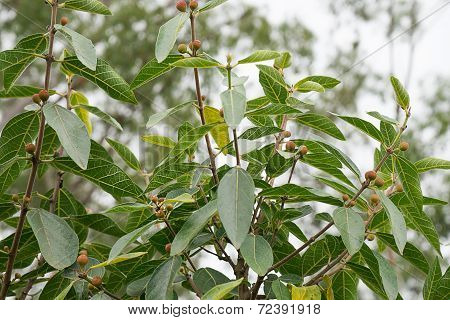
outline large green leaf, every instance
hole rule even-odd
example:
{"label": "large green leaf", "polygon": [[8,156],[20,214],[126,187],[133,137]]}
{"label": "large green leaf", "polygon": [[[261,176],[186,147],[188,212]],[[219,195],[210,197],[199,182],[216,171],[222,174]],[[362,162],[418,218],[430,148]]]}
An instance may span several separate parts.
{"label": "large green leaf", "polygon": [[244,118],[246,109],[246,97],[241,93],[235,89],[230,89],[221,93],[220,96],[224,111],[224,115],[225,121],[231,129],[236,129]]}
{"label": "large green leaf", "polygon": [[259,80],[267,97],[269,98],[271,102],[284,104],[289,95],[287,88],[287,85],[284,80],[280,73],[274,68],[269,66],[263,65],[256,65],[260,71],[259,76]]}
{"label": "large green leaf", "polygon": [[208,124],[202,126],[196,127],[190,126],[183,134],[179,139],[177,144],[171,151],[169,155],[172,157],[176,157],[193,148],[195,148],[199,140],[207,134],[210,130],[216,126],[216,124]]}
{"label": "large green leaf", "polygon": [[145,191],[148,192],[165,185],[179,178],[181,178],[185,175],[195,170],[199,165],[196,163],[181,163],[174,160],[168,160],[159,166],[154,170],[149,183]]}
{"label": "large green leaf", "polygon": [[236,248],[240,248],[246,237],[250,227],[253,211],[255,186],[252,178],[246,171],[238,167],[230,169],[227,173],[221,180],[218,189],[218,209],[220,217],[228,237]]}
{"label": "large green leaf", "polygon": [[105,61],[101,59],[97,59],[97,67],[95,71],[91,70],[85,66],[78,60],[76,56],[69,56],[71,57],[66,57],[62,63],[62,67],[73,73],[90,81],[106,92],[111,97],[117,100],[134,104],[138,102],[137,101],[127,82]]}
{"label": "large green leaf", "polygon": [[241,246],[240,250],[242,255],[249,267],[259,275],[264,276],[273,263],[273,256],[272,249],[269,243],[261,236],[248,234]]}
{"label": "large green leaf", "polygon": [[317,130],[325,133],[337,139],[341,140],[345,140],[345,138],[341,131],[338,128],[329,118],[319,114],[311,113],[305,113],[297,116],[296,120],[300,123],[307,126]]}
{"label": "large green leaf", "polygon": [[305,252],[301,260],[301,276],[308,276],[314,274],[327,264],[338,256],[345,248],[341,240],[337,237],[328,235],[323,239],[319,240],[311,245]]}
{"label": "large green leaf", "polygon": [[402,214],[392,201],[385,195],[383,191],[379,190],[375,190],[376,194],[378,195],[381,200],[382,205],[387,213],[390,221],[392,230],[396,245],[400,253],[402,254],[406,244],[407,240],[407,235],[406,224]]}
{"label": "large green leaf", "polygon": [[21,85],[15,85],[8,90],[4,89],[0,91],[0,99],[5,98],[15,98],[30,97],[38,92],[43,89],[41,88],[31,86]]}
{"label": "large green leaf", "polygon": [[260,108],[254,109],[248,112],[247,113],[246,115],[250,117],[259,116],[285,115],[297,115],[303,113],[297,109],[284,104],[274,103],[267,106],[264,106]]}
{"label": "large green leaf", "polygon": [[127,247],[133,243],[144,233],[149,230],[150,227],[156,223],[152,222],[142,227],[138,228],[131,232],[118,239],[111,249],[108,259],[113,259],[119,256]]}
{"label": "large green leaf", "polygon": [[134,90],[148,83],[175,68],[172,64],[184,57],[181,55],[169,55],[165,60],[159,63],[156,58],[154,58],[144,65],[130,85],[132,90]]}
{"label": "large green leaf", "polygon": [[182,29],[184,25],[189,18],[189,13],[186,12],[182,13],[180,12],[174,17],[168,21],[160,27],[157,39],[155,51],[155,55],[159,64],[167,58],[175,43],[177,39],[179,33]]}
{"label": "large green leaf", "polygon": [[217,211],[217,201],[213,200],[201,208],[193,212],[189,217],[182,227],[177,233],[172,243],[171,250],[170,252],[171,256],[177,255],[184,251],[192,240],[205,226],[211,218]]}
{"label": "large green leaf", "polygon": [[181,257],[178,256],[170,258],[161,264],[155,269],[150,278],[147,284],[146,289],[146,294],[145,296],[146,300],[171,300],[174,298],[173,294],[173,282],[181,266],[182,262]]}
{"label": "large green leaf", "polygon": [[310,188],[307,188],[292,184],[286,184],[284,185],[264,190],[259,193],[259,196],[269,197],[270,198],[287,197],[291,197],[298,201],[304,202],[309,201],[317,201],[330,204],[331,205],[340,206],[342,205],[342,201],[322,191]]}
{"label": "large green leaf", "polygon": [[[280,279],[277,279],[271,283],[271,290],[275,296],[277,300],[290,300],[291,296],[289,290],[286,285],[283,284]],[[266,283],[265,286],[266,288]]]}
{"label": "large green leaf", "polygon": [[242,277],[241,279],[218,285],[214,287],[204,294],[201,299],[204,300],[221,300],[227,296],[233,289],[237,287],[242,283],[243,279]]}
{"label": "large green leaf", "polygon": [[297,82],[293,87],[297,88],[301,87],[303,83],[310,82],[314,82],[326,89],[330,89],[333,88],[339,84],[340,84],[340,81],[334,78],[326,76],[320,76],[317,75],[313,76],[309,76]]}
{"label": "large green leaf", "polygon": [[442,276],[442,273],[439,261],[440,260],[436,257],[433,263],[425,280],[425,281],[423,289],[423,299],[426,300],[430,300],[435,299],[435,295],[438,284]]}
{"label": "large green leaf", "polygon": [[436,294],[435,299],[440,300],[447,300],[447,302],[450,298],[450,289],[449,291],[450,285],[450,267],[449,267],[441,278],[437,284],[436,290],[435,293]]}
{"label": "large green leaf", "polygon": [[417,170],[414,164],[407,159],[402,156],[398,156],[395,163],[397,172],[404,189],[406,195],[410,202],[416,206],[418,210],[422,210],[423,204],[423,199],[419,175]]}
{"label": "large green leaf", "polygon": [[105,191],[117,198],[124,197],[128,197],[141,198],[142,194],[142,190],[128,176],[124,171],[114,164],[101,158],[92,158],[90,159],[86,170],[82,170],[70,159],[66,157],[54,159],[51,165],[63,171],[68,172],[83,177],[88,180],[101,187]]}
{"label": "large green leaf", "polygon": [[238,61],[238,64],[244,64],[260,62],[264,61],[271,60],[278,58],[280,55],[280,53],[276,51],[268,50],[257,50],[247,57]]}
{"label": "large green leaf", "polygon": [[9,187],[19,176],[21,172],[26,166],[27,162],[23,160],[17,161],[12,161],[20,157],[25,157],[26,153],[24,147],[27,144],[32,142],[37,136],[39,125],[39,114],[32,112],[25,112],[13,117],[5,126],[2,131],[0,138],[0,194],[3,194]]}
{"label": "large green leaf", "polygon": [[94,71],[96,70],[97,62],[97,56],[95,48],[91,40],[88,39],[82,35],[71,29],[65,26],[60,25],[56,23],[55,29],[61,33],[62,33],[72,47],[79,61],[85,66],[90,69]]}
{"label": "large green leaf", "polygon": [[141,165],[139,161],[133,153],[128,147],[124,145],[119,142],[109,138],[106,139],[108,143],[119,155],[125,162],[129,167],[137,171],[141,171]]}
{"label": "large green leaf", "polygon": [[350,208],[341,207],[336,209],[333,214],[333,219],[335,224],[350,255],[353,255],[359,251],[364,242],[365,228],[364,222],[360,215]]}
{"label": "large green leaf", "polygon": [[429,171],[429,170],[440,169],[449,170],[450,168],[450,161],[431,157],[427,157],[416,162],[414,164],[416,168],[419,173],[423,173]]}
{"label": "large green leaf", "polygon": [[395,271],[386,259],[377,252],[373,250],[373,253],[378,263],[379,273],[381,277],[385,292],[390,300],[396,299],[398,294],[398,289],[397,276]]}
{"label": "large green leaf", "polygon": [[194,282],[203,294],[207,292],[214,287],[220,284],[228,283],[230,279],[220,272],[214,269],[210,268],[201,268],[196,271],[193,275]]}
{"label": "large green leaf", "polygon": [[343,120],[362,131],[364,133],[378,141],[380,142],[384,141],[381,133],[374,125],[369,122],[359,118],[346,116],[338,116],[339,118]]}
{"label": "large green leaf", "polygon": [[397,104],[404,109],[408,108],[410,103],[410,98],[408,93],[404,87],[401,83],[396,77],[392,76],[391,76],[390,80],[395,93]]}
{"label": "large green leaf", "polygon": [[191,57],[187,58],[179,59],[172,63],[171,65],[175,67],[184,68],[210,68],[219,67],[222,65],[219,63],[214,61],[199,57]]}
{"label": "large green leaf", "polygon": [[335,300],[357,300],[358,296],[357,293],[358,279],[352,271],[347,270],[343,269],[345,270],[340,271],[335,275],[333,276],[332,281],[332,287]]}
{"label": "large green leaf", "polygon": [[117,237],[121,237],[125,235],[125,232],[110,218],[105,215],[101,214],[97,214],[87,214],[74,216],[70,216],[70,221],[78,223],[99,232]]}
{"label": "large green leaf", "polygon": [[89,158],[91,142],[86,128],[84,124],[75,114],[60,106],[55,104],[46,104],[43,109],[43,111],[49,126],[55,130],[61,143],[65,151],[69,156],[80,168],[85,169],[87,168]]}
{"label": "large green leaf", "polygon": [[313,91],[318,92],[320,93],[325,92],[325,88],[321,85],[320,84],[313,81],[305,81],[298,84],[297,83],[294,87],[295,90],[300,92],[305,93]]}
{"label": "large green leaf", "polygon": [[42,209],[31,209],[27,215],[27,219],[38,241],[41,252],[47,263],[57,269],[63,269],[71,265],[77,259],[79,245],[78,244],[79,240],[76,234],[70,227],[66,221],[61,218]]}
{"label": "large green leaf", "polygon": [[96,0],[68,0],[61,4],[62,9],[63,8],[70,9],[80,11],[99,14],[104,15],[110,15],[112,14],[110,10],[100,1]]}

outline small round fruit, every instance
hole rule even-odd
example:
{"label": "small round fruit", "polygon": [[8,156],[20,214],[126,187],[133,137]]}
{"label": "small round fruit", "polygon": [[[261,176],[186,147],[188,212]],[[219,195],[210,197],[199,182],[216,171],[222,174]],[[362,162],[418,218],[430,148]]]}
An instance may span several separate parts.
{"label": "small round fruit", "polygon": [[80,254],[77,259],[77,263],[81,266],[83,267],[83,266],[87,265],[89,261],[88,256],[84,254]]}
{"label": "small round fruit", "polygon": [[191,42],[190,41],[189,48],[192,50],[199,50],[201,48],[201,44],[202,44],[200,40],[195,40]]}
{"label": "small round fruit", "polygon": [[25,151],[29,154],[33,155],[34,154],[36,150],[36,146],[32,143],[28,143],[30,144],[26,144],[25,149]]}
{"label": "small round fruit", "polygon": [[186,12],[187,8],[187,5],[185,0],[179,0],[178,2],[177,0],[176,6],[177,10],[179,10],[181,12]]}
{"label": "small round fruit", "polygon": [[163,211],[164,210],[160,210],[156,211],[155,215],[156,217],[162,219],[160,218],[164,218],[165,215]]}
{"label": "small round fruit", "polygon": [[22,276],[20,273],[15,273],[15,279],[20,279]]}
{"label": "small round fruit", "polygon": [[353,200],[349,202],[348,206],[350,207],[354,207],[356,204],[357,203]]}
{"label": "small round fruit", "polygon": [[403,184],[397,184],[395,188],[395,191],[398,192],[403,192],[404,190],[403,186],[401,185]]}
{"label": "small round fruit", "polygon": [[291,152],[295,151],[296,148],[296,144],[292,141],[288,141],[286,144],[286,151]]}
{"label": "small round fruit", "polygon": [[60,23],[63,27],[64,26],[68,24],[69,23],[69,19],[65,16],[63,16],[62,18],[61,16]]}
{"label": "small round fruit", "polygon": [[350,199],[349,195],[345,194],[342,196],[343,201],[346,202],[350,200]]}
{"label": "small round fruit", "polygon": [[39,95],[40,94],[34,94],[32,97],[32,101],[37,104],[40,104],[41,103],[41,99]]}
{"label": "small round fruit", "polygon": [[381,187],[383,186],[385,182],[381,177],[377,177],[375,180],[374,184],[376,185],[374,186]]}
{"label": "small round fruit", "polygon": [[85,249],[81,250],[80,249],[79,255],[84,255],[88,256],[88,251]]}
{"label": "small round fruit", "polygon": [[223,118],[224,118],[224,110],[222,107],[219,111],[220,116]]}
{"label": "small round fruit", "polygon": [[39,96],[42,101],[45,102],[49,99],[49,94],[47,90],[42,90],[39,92]]}
{"label": "small round fruit", "polygon": [[7,252],[8,254],[10,250],[9,246],[4,246],[3,249],[3,251]]}
{"label": "small round fruit", "polygon": [[191,0],[189,5],[191,10],[194,10],[198,8],[198,2],[195,0]]}
{"label": "small round fruit", "polygon": [[287,138],[291,137],[291,132],[286,130],[284,131],[283,131],[281,135],[282,135],[283,138]]}
{"label": "small round fruit", "polygon": [[171,243],[167,243],[165,246],[165,251],[168,253],[170,253],[171,249]]}
{"label": "small round fruit", "polygon": [[31,201],[31,198],[27,196],[25,196],[24,195],[23,200],[24,205],[28,205]]}
{"label": "small round fruit", "polygon": [[367,240],[371,241],[375,240],[375,235],[371,233],[367,235]]}
{"label": "small round fruit", "polygon": [[174,208],[172,204],[167,204],[165,207],[168,212],[169,210],[169,212],[173,210]]}
{"label": "small round fruit", "polygon": [[201,98],[202,101],[206,101],[206,98],[208,98],[204,95],[202,95]]}
{"label": "small round fruit", "polygon": [[404,141],[400,143],[399,148],[402,151],[407,151],[409,148],[409,143]]}
{"label": "small round fruit", "polygon": [[188,52],[188,48],[186,44],[179,44],[178,47],[178,52],[184,54],[182,53],[186,53]]}
{"label": "small round fruit", "polygon": [[161,203],[165,201],[165,198],[164,197],[160,197],[158,200],[159,203]]}
{"label": "small round fruit", "polygon": [[156,204],[158,201],[158,197],[156,195],[152,195],[150,198],[152,202]]}
{"label": "small round fruit", "polygon": [[96,287],[98,287],[102,285],[102,278],[99,276],[94,276],[91,281],[91,284]]}
{"label": "small round fruit", "polygon": [[303,156],[307,154],[309,150],[308,149],[307,147],[303,145],[303,146],[300,147],[300,154]]}
{"label": "small round fruit", "polygon": [[372,181],[376,179],[377,177],[377,173],[374,171],[372,170],[367,172],[366,171],[365,176],[366,180]]}
{"label": "small round fruit", "polygon": [[380,197],[376,194],[375,193],[371,195],[370,198],[371,203],[376,204],[378,204],[380,200]]}
{"label": "small round fruit", "polygon": [[17,203],[18,201],[19,203],[19,195],[17,194],[13,194],[11,198],[13,202]]}

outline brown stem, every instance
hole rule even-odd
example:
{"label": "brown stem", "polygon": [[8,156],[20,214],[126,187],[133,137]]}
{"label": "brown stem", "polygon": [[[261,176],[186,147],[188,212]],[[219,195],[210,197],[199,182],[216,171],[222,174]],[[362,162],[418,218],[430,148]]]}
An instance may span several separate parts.
{"label": "brown stem", "polygon": [[240,155],[238,141],[237,133],[236,129],[233,129],[233,135],[235,147],[236,157],[236,164],[237,166],[241,166],[240,157]]}
{"label": "brown stem", "polygon": [[[28,201],[23,201],[21,208],[18,222],[12,245],[8,257],[5,274],[4,274],[2,286],[0,293],[0,300],[6,299],[7,294],[11,281],[11,277],[18,250],[20,240],[23,230],[31,198],[39,164],[42,147],[45,128],[45,116],[41,110],[40,117],[40,122],[36,146],[36,151],[32,159],[32,165],[24,197]],[[46,61],[45,86],[45,90],[49,90],[51,71],[51,67],[54,60],[53,56],[53,52],[55,33],[54,25],[56,24],[58,5],[58,0],[54,0],[51,7],[51,23],[49,29],[49,48]]]}
{"label": "brown stem", "polygon": [[[204,105],[202,97],[200,82],[199,73],[197,68],[194,68],[194,73],[196,90],[196,94],[198,106],[199,111],[202,124],[203,125],[207,124],[206,123],[204,111]],[[209,134],[207,133],[205,136],[205,140],[210,160],[212,174],[213,174],[214,183],[218,184],[219,182],[215,160],[215,154],[214,154]],[[190,17],[191,25],[191,37],[192,41],[196,40],[195,27],[195,15],[191,13]],[[196,49],[193,49],[193,56],[197,55]]]}

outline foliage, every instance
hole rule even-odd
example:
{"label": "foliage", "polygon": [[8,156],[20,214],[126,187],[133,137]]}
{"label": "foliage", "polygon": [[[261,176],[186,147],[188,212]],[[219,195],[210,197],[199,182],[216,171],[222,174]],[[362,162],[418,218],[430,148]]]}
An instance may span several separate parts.
{"label": "foliage", "polygon": [[[114,299],[176,299],[181,295],[206,299],[356,299],[359,280],[382,299],[400,299],[397,272],[382,254],[386,245],[426,275],[423,297],[427,299],[448,299],[448,270],[442,274],[438,256],[431,265],[419,249],[407,242],[407,230],[421,234],[440,256],[440,244],[435,226],[425,211],[427,205],[446,203],[423,196],[419,174],[430,170],[449,169],[448,161],[430,157],[414,162],[408,159],[403,134],[413,113],[408,92],[397,78],[390,79],[397,104],[403,112],[402,119],[392,119],[376,111],[369,114],[379,121],[379,127],[366,120],[354,116],[323,114],[304,101],[308,92],[324,93],[339,85],[340,81],[329,76],[311,75],[291,84],[286,80],[292,55],[274,50],[258,50],[236,62],[230,54],[221,63],[202,49],[195,32],[196,21],[210,10],[225,4],[227,0],[212,0],[196,9],[177,14],[159,28],[154,59],[144,65],[129,85],[107,61],[98,57],[92,41],[65,25],[55,24],[58,10],[86,11],[94,14],[111,15],[109,9],[98,0],[45,1],[51,10],[49,32],[25,37],[12,49],[0,53],[0,69],[3,73],[4,92],[0,97],[32,97],[33,104],[6,124],[0,136],[0,220],[16,229],[15,234],[1,241],[0,261],[5,267],[0,298],[26,296],[34,283],[48,273],[40,299],[87,299],[104,295]],[[181,109],[188,109],[194,115],[176,130],[178,139],[152,134],[142,136],[144,141],[171,149],[150,174],[129,147],[111,138],[105,139],[123,161],[116,163],[102,146],[91,139],[89,114],[94,114],[120,131],[123,127],[106,111],[91,105],[86,97],[72,88],[74,79],[83,78],[95,84],[114,100],[130,104],[138,103],[134,90],[178,68],[193,72],[196,98],[152,115],[147,123],[147,130]],[[374,153],[374,167],[361,179],[359,169],[331,138],[345,142],[341,119],[378,143]],[[118,204],[104,212],[90,213],[62,184],[67,175],[76,175],[94,184],[114,198]],[[214,69],[222,76],[225,87],[219,95],[222,109],[205,105],[199,73],[204,69]],[[300,164],[324,172],[316,179],[332,189],[331,193],[291,181]],[[255,64],[264,96],[250,100],[245,88],[248,77],[238,75],[242,64]],[[45,61],[44,86],[18,84],[21,74],[37,61]],[[197,256],[206,255],[230,265],[235,280],[212,268],[196,269]],[[65,75],[67,92],[49,90],[53,64],[59,65],[58,71]],[[327,222],[319,232],[308,238],[303,232],[309,226],[302,217],[312,215]],[[36,191],[37,177],[54,174],[54,187],[43,194]],[[11,195],[7,192],[22,174],[30,175],[25,193]],[[289,122],[314,129],[319,136],[309,137],[285,130]],[[175,44],[189,24],[192,32],[188,45],[179,47],[179,54],[173,54]],[[92,243],[87,240],[91,231],[113,237],[114,244]],[[58,59],[54,51],[55,35],[62,35],[67,45]],[[194,161],[204,143],[209,158],[201,162]],[[328,212],[316,212],[304,202],[324,205]],[[25,275],[12,279],[13,269],[29,267]],[[239,135],[245,118],[253,125]],[[123,167],[137,171],[137,178],[128,176]],[[56,97],[65,97],[65,108],[57,104]],[[226,156],[234,165],[219,165]],[[99,277],[103,278],[101,285],[89,286]],[[248,273],[253,273],[258,277],[252,283]],[[378,239],[377,247],[365,242]],[[253,149],[250,141],[262,141]],[[334,227],[340,236],[328,234]],[[300,240],[302,245],[294,246],[293,238]],[[46,173],[44,167],[56,169]]]}

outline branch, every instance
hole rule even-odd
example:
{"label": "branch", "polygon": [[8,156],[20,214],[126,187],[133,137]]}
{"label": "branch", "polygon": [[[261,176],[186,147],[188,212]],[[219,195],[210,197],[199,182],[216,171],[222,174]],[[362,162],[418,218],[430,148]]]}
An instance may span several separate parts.
{"label": "branch", "polygon": [[[45,116],[41,110],[40,117],[40,121],[38,135],[36,145],[36,151],[32,159],[32,165],[23,201],[21,208],[18,222],[11,249],[9,253],[4,276],[4,279],[0,293],[0,300],[4,300],[6,298],[11,281],[11,277],[18,250],[20,240],[23,230],[30,203],[39,164],[42,147],[45,128]],[[54,0],[51,5],[51,22],[49,28],[49,45],[48,54],[46,60],[45,84],[44,88],[48,93],[50,84],[51,68],[53,61],[53,51],[55,35],[55,31],[54,26],[56,22],[58,6],[58,0]]]}

